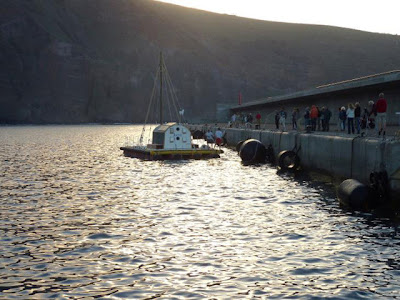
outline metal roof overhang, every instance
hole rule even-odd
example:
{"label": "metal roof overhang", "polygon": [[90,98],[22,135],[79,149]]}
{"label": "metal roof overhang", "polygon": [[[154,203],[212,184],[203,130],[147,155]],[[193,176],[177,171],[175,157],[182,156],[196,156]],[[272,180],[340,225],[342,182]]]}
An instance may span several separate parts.
{"label": "metal roof overhang", "polygon": [[355,89],[374,86],[382,84],[389,83],[400,82],[400,70],[396,70],[387,72],[363,77],[331,84],[324,85],[311,89],[292,93],[280,96],[271,97],[265,98],[250,102],[246,104],[233,106],[231,109],[233,111],[238,111],[244,109],[256,108],[268,104],[277,103],[295,99],[299,100],[315,96],[338,93]]}

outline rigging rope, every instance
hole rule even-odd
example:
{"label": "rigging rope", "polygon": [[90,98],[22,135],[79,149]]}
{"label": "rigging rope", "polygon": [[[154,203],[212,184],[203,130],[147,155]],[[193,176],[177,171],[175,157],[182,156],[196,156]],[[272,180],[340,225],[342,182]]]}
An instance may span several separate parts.
{"label": "rigging rope", "polygon": [[[177,121],[182,124],[182,117],[179,112],[180,108],[177,95],[172,82],[171,78],[163,60],[162,62],[161,71],[159,66],[157,66],[156,76],[154,82],[152,92],[150,98],[145,120],[140,137],[139,145],[143,143],[144,136],[146,132],[146,126],[149,120],[150,111],[153,109],[152,105],[156,106],[155,96],[156,92],[157,84],[161,80],[160,76],[164,76],[162,78],[166,84],[166,97],[163,99],[166,99],[167,105],[171,120],[174,120],[173,115],[173,111],[175,112]],[[149,140],[151,137],[151,126],[150,128],[149,135]],[[159,114],[163,113],[158,111],[154,107],[154,110]]]}
{"label": "rigging rope", "polygon": [[169,90],[172,100],[173,105],[175,109],[175,112],[177,116],[179,123],[182,123],[181,116],[179,113],[180,107],[178,99],[173,85],[168,71],[165,67],[166,78],[167,84],[169,86]]}
{"label": "rigging rope", "polygon": [[156,77],[154,81],[153,88],[150,98],[148,108],[146,115],[145,120],[140,138],[139,144],[142,144],[143,142],[143,137],[145,133],[146,123],[147,125],[149,115],[154,98],[155,92],[156,87],[158,79],[159,79],[160,73],[159,69],[157,67],[156,76]]}

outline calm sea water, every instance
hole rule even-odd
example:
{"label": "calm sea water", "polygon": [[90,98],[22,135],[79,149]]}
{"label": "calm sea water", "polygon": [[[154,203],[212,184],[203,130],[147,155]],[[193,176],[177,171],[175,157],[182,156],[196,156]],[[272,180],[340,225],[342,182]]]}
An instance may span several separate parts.
{"label": "calm sea water", "polygon": [[124,157],[119,149],[126,137],[140,132],[141,126],[94,126],[28,126],[0,127],[0,233],[0,298],[5,299],[70,298],[185,299],[283,299],[377,299],[400,298],[400,234],[396,232],[390,220],[344,211],[339,207],[332,186],[318,185],[288,175],[280,175],[269,165],[244,167],[234,151],[226,150],[221,159],[203,161],[147,162]]}

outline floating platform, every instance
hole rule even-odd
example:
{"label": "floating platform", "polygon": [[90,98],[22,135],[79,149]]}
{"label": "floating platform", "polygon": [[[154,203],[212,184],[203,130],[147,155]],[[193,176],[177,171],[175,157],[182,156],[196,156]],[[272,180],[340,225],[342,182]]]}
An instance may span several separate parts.
{"label": "floating platform", "polygon": [[149,161],[158,160],[188,160],[193,159],[197,160],[204,159],[220,158],[220,154],[224,152],[222,150],[207,148],[198,148],[178,150],[166,149],[150,149],[146,147],[133,146],[131,147],[120,147],[126,157],[138,158],[144,160],[151,160]]}

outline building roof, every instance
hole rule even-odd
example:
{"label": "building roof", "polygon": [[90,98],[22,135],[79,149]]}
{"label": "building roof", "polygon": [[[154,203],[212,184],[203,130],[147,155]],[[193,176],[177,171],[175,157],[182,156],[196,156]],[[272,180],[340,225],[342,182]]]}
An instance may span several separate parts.
{"label": "building roof", "polygon": [[171,123],[166,123],[158,126],[158,127],[155,128],[153,132],[165,132],[170,128],[175,125],[177,125],[177,123],[175,122],[169,122]]}
{"label": "building roof", "polygon": [[395,70],[387,72],[376,74],[330,84],[322,85],[312,89],[305,90],[283,95],[271,97],[264,98],[249,102],[244,104],[231,107],[232,110],[239,110],[245,108],[249,108],[266,104],[279,102],[318,95],[337,92],[359,88],[364,87],[377,85],[385,83],[389,83],[397,81],[400,81],[400,70]]}

